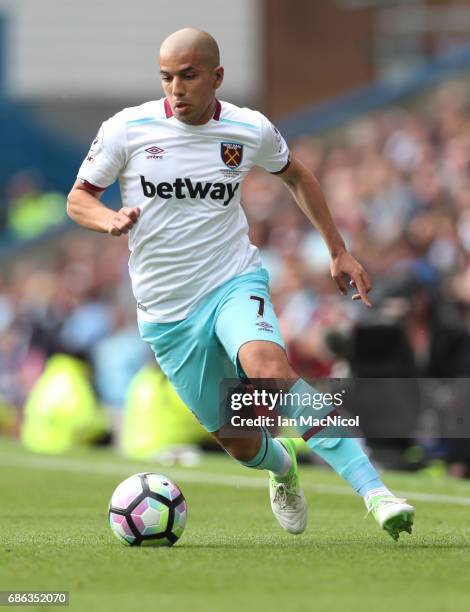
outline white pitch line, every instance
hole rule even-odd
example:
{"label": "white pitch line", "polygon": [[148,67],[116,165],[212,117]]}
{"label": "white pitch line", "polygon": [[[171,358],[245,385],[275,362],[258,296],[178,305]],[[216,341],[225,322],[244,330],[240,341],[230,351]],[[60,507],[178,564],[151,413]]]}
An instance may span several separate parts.
{"label": "white pitch line", "polygon": [[[47,457],[36,455],[4,455],[0,454],[0,465],[12,468],[45,469],[45,470],[71,472],[95,475],[107,475],[126,476],[141,471],[151,471],[152,465],[148,464],[139,464],[105,463],[100,461],[96,463],[80,459]],[[202,472],[193,469],[184,470],[170,467],[164,468],[177,481],[225,486],[260,488],[266,488],[267,484],[266,478],[238,475],[230,475]],[[410,491],[397,491],[398,495],[422,502],[441,503],[456,505],[470,506],[470,497]],[[344,495],[351,495],[351,489],[342,486],[317,483],[319,484],[307,485],[306,489],[320,493]],[[156,465],[152,468],[158,471],[162,468]]]}

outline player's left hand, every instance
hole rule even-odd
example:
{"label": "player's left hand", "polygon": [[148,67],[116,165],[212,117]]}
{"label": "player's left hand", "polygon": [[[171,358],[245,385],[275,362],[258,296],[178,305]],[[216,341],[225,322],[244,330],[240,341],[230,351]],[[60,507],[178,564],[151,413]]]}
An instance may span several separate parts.
{"label": "player's left hand", "polygon": [[350,285],[358,291],[352,297],[353,300],[362,300],[364,304],[370,308],[372,305],[368,297],[368,293],[372,290],[372,284],[369,275],[362,266],[351,254],[346,251],[342,251],[339,255],[333,258],[330,266],[332,278],[334,279],[339,289],[343,295],[347,295],[348,291],[347,285],[345,279],[345,275],[350,278]]}

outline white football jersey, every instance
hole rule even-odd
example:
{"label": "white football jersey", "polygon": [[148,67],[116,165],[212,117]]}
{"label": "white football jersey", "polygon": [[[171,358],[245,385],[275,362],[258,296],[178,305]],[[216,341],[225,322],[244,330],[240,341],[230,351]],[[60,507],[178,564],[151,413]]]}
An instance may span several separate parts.
{"label": "white football jersey", "polygon": [[253,271],[261,266],[258,249],[249,242],[247,220],[240,203],[241,183],[246,173],[257,164],[272,173],[280,173],[289,165],[289,150],[278,130],[259,112],[218,101],[213,117],[204,125],[188,125],[176,119],[167,100],[163,98],[121,111],[103,123],[78,173],[78,179],[104,189],[119,179],[123,206],[141,208],[140,218],[129,233],[129,266],[134,295],[137,301],[139,317],[149,322],[168,322],[185,319],[204,296],[234,276]]}

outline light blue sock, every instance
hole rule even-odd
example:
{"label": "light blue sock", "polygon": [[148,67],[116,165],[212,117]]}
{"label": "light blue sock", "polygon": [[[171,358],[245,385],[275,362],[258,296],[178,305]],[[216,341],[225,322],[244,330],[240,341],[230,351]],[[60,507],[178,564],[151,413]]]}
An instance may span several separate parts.
{"label": "light blue sock", "polygon": [[245,466],[251,468],[260,470],[265,469],[269,470],[280,476],[284,476],[289,470],[291,466],[291,459],[288,453],[282,444],[277,440],[272,438],[270,434],[266,429],[262,428],[262,440],[260,448],[257,454],[250,461],[239,461]]}
{"label": "light blue sock", "polygon": [[[297,429],[307,443],[310,449],[318,455],[327,463],[343,478],[350,484],[353,489],[367,501],[371,492],[391,494],[385,486],[368,458],[354,438],[321,438],[321,431],[314,431],[308,426],[298,426]],[[319,411],[314,409],[311,405],[303,405],[299,402],[291,407],[287,416],[295,417],[299,423],[299,416],[319,418],[326,416],[334,408],[325,407]],[[299,393],[299,397],[306,397],[306,394],[312,395],[320,392],[300,378],[290,389],[288,393]]]}
{"label": "light blue sock", "polygon": [[386,488],[372,464],[355,439],[349,438],[327,439],[330,442],[336,442],[336,444],[328,446],[318,445],[313,437],[306,441],[310,448],[334,469],[341,477],[345,479],[358,494],[365,498],[367,498],[370,491],[381,490]]}

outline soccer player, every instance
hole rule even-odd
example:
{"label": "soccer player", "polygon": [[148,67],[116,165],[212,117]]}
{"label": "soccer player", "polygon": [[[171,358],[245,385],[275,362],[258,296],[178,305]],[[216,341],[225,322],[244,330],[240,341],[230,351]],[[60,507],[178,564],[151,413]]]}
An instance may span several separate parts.
{"label": "soccer player", "polygon": [[[245,174],[256,165],[277,176],[287,185],[304,214],[320,230],[331,255],[331,274],[342,294],[347,294],[346,277],[357,292],[352,298],[371,306],[368,295],[372,285],[365,270],[346,249],[332,219],[316,179],[298,160],[290,157],[288,146],[279,132],[262,113],[217,100],[216,93],[224,78],[216,41],[206,33],[189,27],[169,35],[160,48],[160,72],[165,98],[125,109],[104,122],[79,170],[78,177],[68,197],[68,215],[85,228],[117,236],[129,233],[130,274],[137,305],[139,334],[152,347],[158,363],[188,407],[231,456],[249,468],[268,470],[272,511],[283,528],[292,533],[303,533],[307,522],[307,504],[300,484],[293,441],[273,438],[263,427],[254,435],[236,437],[227,425],[229,413],[219,406],[220,379],[242,377],[294,382],[289,391],[301,394],[316,392],[289,365],[269,294],[269,280],[256,247],[249,242],[247,221],[240,204],[240,187]],[[298,427],[307,444],[358,492],[379,524],[397,540],[402,530],[410,533],[415,509],[387,489],[366,455],[354,439],[321,437],[321,433]],[[100,195],[119,178],[123,206],[117,213],[100,203]],[[312,407],[292,405],[288,415],[295,418],[312,415]]]}

